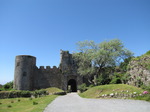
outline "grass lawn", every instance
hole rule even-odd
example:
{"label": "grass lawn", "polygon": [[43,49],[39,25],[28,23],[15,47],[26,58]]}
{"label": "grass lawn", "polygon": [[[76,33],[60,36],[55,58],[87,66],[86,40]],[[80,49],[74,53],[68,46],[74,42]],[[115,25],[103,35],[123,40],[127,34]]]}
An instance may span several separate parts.
{"label": "grass lawn", "polygon": [[128,85],[124,84],[111,84],[109,85],[104,85],[93,87],[84,92],[79,94],[81,97],[88,98],[99,98],[97,97],[104,95],[102,94],[106,94],[108,95],[112,93],[125,94],[130,94],[134,92],[136,92],[138,94],[142,94],[143,90],[144,91],[143,89]]}
{"label": "grass lawn", "polygon": [[4,99],[0,99],[0,112],[43,112],[43,111],[48,104],[54,100],[57,96],[58,95],[47,95],[49,96],[45,96],[37,98],[14,98]]}
{"label": "grass lawn", "polygon": [[[4,99],[0,99],[0,112],[43,112],[43,111],[47,105],[55,99],[58,95],[46,95],[48,96],[44,96],[36,98],[12,98]],[[63,92],[63,90],[53,87],[49,88],[43,90],[45,90],[50,94],[51,94],[58,92]]]}
{"label": "grass lawn", "polygon": [[59,92],[64,92],[64,91],[58,88],[53,87],[45,89],[48,93],[52,93]]}

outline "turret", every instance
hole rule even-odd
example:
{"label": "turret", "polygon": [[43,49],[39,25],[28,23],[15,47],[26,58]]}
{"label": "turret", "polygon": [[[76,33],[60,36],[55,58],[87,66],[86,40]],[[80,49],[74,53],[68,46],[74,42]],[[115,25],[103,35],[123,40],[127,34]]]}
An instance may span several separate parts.
{"label": "turret", "polygon": [[65,51],[61,50],[60,53],[60,68],[62,71],[63,72],[70,72],[72,65],[72,55],[68,52],[70,51]]}
{"label": "turret", "polygon": [[34,87],[34,81],[33,83],[34,78],[35,72],[34,72],[36,68],[36,57],[35,57],[28,55],[18,55],[20,56],[16,56],[15,62],[15,66],[14,81],[14,89],[21,90],[32,90]]}

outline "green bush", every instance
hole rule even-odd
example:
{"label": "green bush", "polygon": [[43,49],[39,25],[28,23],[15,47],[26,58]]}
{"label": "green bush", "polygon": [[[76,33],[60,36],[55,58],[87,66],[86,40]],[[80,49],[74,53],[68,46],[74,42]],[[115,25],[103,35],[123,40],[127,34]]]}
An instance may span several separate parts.
{"label": "green bush", "polygon": [[4,85],[3,86],[4,90],[8,90],[13,89],[13,81],[9,82]]}
{"label": "green bush", "polygon": [[83,92],[87,90],[87,87],[85,83],[82,84],[78,86],[78,91],[79,89],[82,93]]}
{"label": "green bush", "polygon": [[39,103],[34,101],[33,100],[33,105],[37,105]]}
{"label": "green bush", "polygon": [[135,97],[134,99],[139,100],[141,100],[150,101],[150,94],[146,94],[144,95]]}
{"label": "green bush", "polygon": [[102,74],[99,76],[98,77],[96,80],[97,84],[98,85],[102,85],[109,84],[110,83],[110,79],[108,73],[104,74]]}
{"label": "green bush", "polygon": [[146,52],[145,55],[150,55],[150,50]]}
{"label": "green bush", "polygon": [[120,78],[116,78],[116,77],[112,79],[110,83],[111,84],[121,84],[121,79]]}
{"label": "green bush", "polygon": [[8,109],[9,108],[13,107],[11,105],[7,105]]}
{"label": "green bush", "polygon": [[111,81],[110,84],[121,84],[122,83],[122,79],[123,75],[118,73],[114,73],[114,76],[113,76]]}
{"label": "green bush", "polygon": [[141,88],[150,92],[150,84],[147,86],[143,84],[141,87]]}
{"label": "green bush", "polygon": [[87,87],[90,88],[91,88],[95,86],[96,85],[92,84]]}
{"label": "green bush", "polygon": [[21,97],[31,97],[32,93],[31,91],[21,91]]}
{"label": "green bush", "polygon": [[42,90],[36,90],[32,92],[32,96],[33,95],[36,97],[42,95],[47,95],[47,91],[44,89],[40,89]]}

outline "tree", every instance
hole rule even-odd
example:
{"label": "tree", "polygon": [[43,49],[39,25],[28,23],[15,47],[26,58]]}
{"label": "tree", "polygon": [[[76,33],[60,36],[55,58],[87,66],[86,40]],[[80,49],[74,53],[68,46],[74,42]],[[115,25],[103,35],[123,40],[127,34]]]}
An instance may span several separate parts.
{"label": "tree", "polygon": [[9,89],[13,89],[13,81],[9,82],[7,82],[4,86],[3,84],[3,88],[6,90]]}
{"label": "tree", "polygon": [[107,68],[112,68],[118,64],[125,59],[130,57],[134,54],[129,51],[130,50],[125,49],[123,44],[120,40],[116,39],[112,39],[114,40],[106,41],[105,41],[101,43],[97,44],[93,41],[88,41],[78,42],[77,44],[78,48],[78,52],[73,54],[75,60],[78,60],[78,73],[83,76],[87,76],[89,77],[95,75],[95,78],[99,77],[101,75],[105,74],[106,67]]}
{"label": "tree", "polygon": [[127,71],[127,67],[132,58],[135,58],[133,57],[128,57],[130,58],[126,58],[123,63],[122,61],[119,67],[121,69],[121,73],[122,71],[123,73]]}

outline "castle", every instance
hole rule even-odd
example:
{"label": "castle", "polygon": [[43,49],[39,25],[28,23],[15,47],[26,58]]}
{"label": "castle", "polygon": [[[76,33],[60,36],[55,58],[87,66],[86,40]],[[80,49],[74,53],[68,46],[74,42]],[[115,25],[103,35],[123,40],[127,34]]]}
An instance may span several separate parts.
{"label": "castle", "polygon": [[53,66],[53,68],[49,67],[51,66],[46,66],[46,68],[43,67],[45,66],[40,66],[39,69],[36,65],[36,57],[28,55],[22,55],[16,56],[15,63],[14,83],[14,89],[19,90],[32,90],[45,88],[52,87],[56,87],[65,91],[69,90],[68,89],[69,86],[72,92],[76,92],[77,90],[77,86],[82,84],[83,82],[83,77],[78,74],[77,71],[77,66],[76,62],[73,58],[72,54],[69,53],[69,51],[65,51],[61,50],[60,53],[60,63],[59,67]]}

